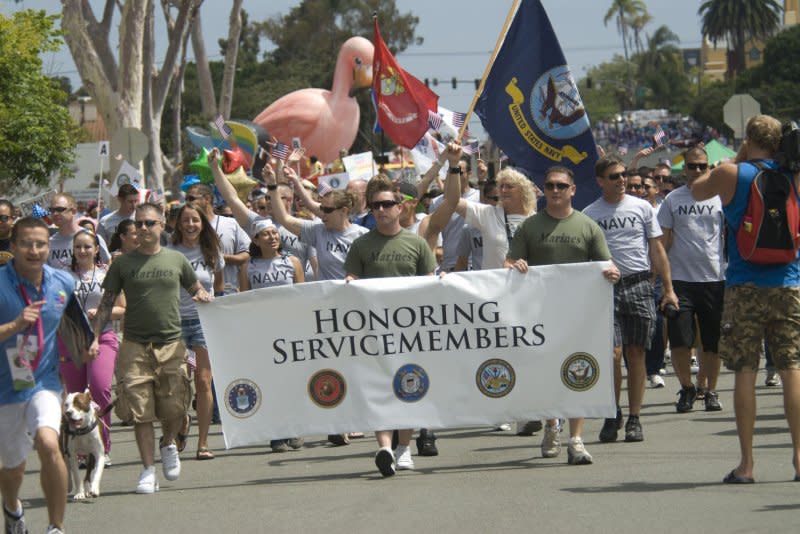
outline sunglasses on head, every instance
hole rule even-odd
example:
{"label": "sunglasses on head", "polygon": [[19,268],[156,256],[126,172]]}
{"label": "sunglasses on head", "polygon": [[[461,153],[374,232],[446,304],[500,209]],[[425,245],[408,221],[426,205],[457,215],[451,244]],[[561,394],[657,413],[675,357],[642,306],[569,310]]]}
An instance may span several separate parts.
{"label": "sunglasses on head", "polygon": [[377,210],[381,208],[384,209],[388,209],[395,206],[399,204],[399,202],[395,200],[385,200],[383,201],[375,201],[370,204],[370,208],[373,210]]}
{"label": "sunglasses on head", "polygon": [[134,221],[134,226],[138,229],[142,229],[145,225],[148,229],[153,227],[161,221],[155,220],[136,220],[138,221]]}
{"label": "sunglasses on head", "polygon": [[331,207],[325,206],[320,206],[320,210],[326,214],[330,214],[341,208],[334,207],[332,205]]}
{"label": "sunglasses on head", "polygon": [[615,181],[625,177],[629,174],[625,171],[614,173],[609,174],[606,178],[609,180]]}
{"label": "sunglasses on head", "polygon": [[571,184],[559,182],[545,182],[544,186],[546,190],[553,191],[557,189],[561,191],[567,190],[571,185]]}
{"label": "sunglasses on head", "polygon": [[686,166],[689,170],[697,170],[704,171],[708,168],[708,164],[706,163],[687,163]]}
{"label": "sunglasses on head", "polygon": [[68,210],[70,208],[66,207],[52,206],[48,210],[52,213],[62,213]]}

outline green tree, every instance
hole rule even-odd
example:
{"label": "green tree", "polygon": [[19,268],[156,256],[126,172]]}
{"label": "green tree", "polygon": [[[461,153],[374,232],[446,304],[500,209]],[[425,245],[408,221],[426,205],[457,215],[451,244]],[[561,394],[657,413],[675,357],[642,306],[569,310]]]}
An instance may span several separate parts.
{"label": "green tree", "polygon": [[633,82],[629,63],[630,59],[629,48],[629,39],[630,21],[642,16],[642,21],[647,12],[646,6],[642,0],[613,0],[604,18],[604,24],[607,26],[609,22],[613,19],[616,23],[618,31],[621,35],[623,43],[624,57],[626,64],[625,78],[627,82],[627,93],[628,101],[624,107],[630,107],[633,103]]}
{"label": "green tree", "polygon": [[47,186],[54,172],[64,177],[70,175],[70,164],[74,158],[73,149],[79,137],[79,129],[64,106],[67,95],[62,89],[61,81],[43,76],[40,54],[57,50],[61,45],[60,34],[55,29],[57,16],[49,16],[43,11],[24,10],[17,12],[9,18],[0,14],[0,194],[7,194],[25,187]]}
{"label": "green tree", "polygon": [[734,77],[742,73],[746,69],[745,56],[745,47],[748,41],[752,39],[766,40],[780,28],[781,20],[780,15],[782,8],[778,0],[706,0],[699,7],[698,13],[701,17],[701,32],[716,46],[717,42],[723,39],[727,41],[727,48],[732,54],[732,62],[729,58],[729,70]]}
{"label": "green tree", "polygon": [[679,45],[679,37],[666,26],[662,25],[657,29],[653,35],[647,37],[647,49],[633,58],[638,65],[638,78],[640,86],[645,88],[645,107],[664,108],[675,110],[688,111],[690,96],[690,82],[683,68],[682,54]]}

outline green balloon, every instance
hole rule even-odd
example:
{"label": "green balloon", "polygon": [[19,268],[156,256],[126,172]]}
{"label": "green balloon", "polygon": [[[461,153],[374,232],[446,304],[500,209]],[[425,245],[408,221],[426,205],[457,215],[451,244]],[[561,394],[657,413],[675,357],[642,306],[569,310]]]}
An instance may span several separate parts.
{"label": "green balloon", "polygon": [[[208,184],[213,184],[214,180],[208,161],[209,151],[204,147],[198,158],[190,163],[190,167],[194,173],[199,176],[201,183]],[[219,161],[217,165],[219,166]]]}

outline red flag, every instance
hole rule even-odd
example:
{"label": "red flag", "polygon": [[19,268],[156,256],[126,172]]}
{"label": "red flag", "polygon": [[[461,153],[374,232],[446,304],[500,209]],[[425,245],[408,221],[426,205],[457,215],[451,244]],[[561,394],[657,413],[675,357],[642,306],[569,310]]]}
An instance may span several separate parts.
{"label": "red flag", "polygon": [[400,68],[381,37],[378,27],[377,18],[374,19],[374,29],[373,92],[375,96],[379,125],[394,143],[412,150],[429,128],[429,112],[437,113],[438,108],[438,96],[429,89],[419,80]]}

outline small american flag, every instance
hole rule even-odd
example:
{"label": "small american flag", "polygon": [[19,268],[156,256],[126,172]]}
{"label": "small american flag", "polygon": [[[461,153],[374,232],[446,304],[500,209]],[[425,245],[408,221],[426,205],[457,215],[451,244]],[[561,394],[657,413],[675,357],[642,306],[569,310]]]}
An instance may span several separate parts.
{"label": "small american flag", "polygon": [[627,154],[628,150],[627,146],[619,146],[618,148],[618,152],[620,155],[624,155]]}
{"label": "small american flag", "polygon": [[190,372],[192,372],[196,369],[197,365],[196,353],[187,347],[186,352],[186,359],[188,367],[190,368]]}
{"label": "small american flag", "polygon": [[31,214],[34,217],[39,218],[43,218],[49,215],[49,212],[45,209],[38,203],[34,203],[32,207]]}
{"label": "small american flag", "polygon": [[226,124],[225,120],[222,115],[218,115],[214,121],[214,123],[220,134],[222,135],[223,139],[227,140],[233,132],[230,127]]}
{"label": "small american flag", "polygon": [[428,113],[428,121],[430,128],[438,131],[441,126],[443,122],[442,118],[439,114],[429,110]]}
{"label": "small american flag", "polygon": [[283,144],[277,141],[272,148],[272,156],[282,160],[286,160],[289,156],[291,152],[291,148],[287,145]]}
{"label": "small american flag", "polygon": [[654,135],[653,138],[657,146],[663,146],[667,139],[667,137],[665,133],[661,128],[662,127],[658,126]]}
{"label": "small american flag", "polygon": [[319,185],[318,186],[318,192],[320,196],[324,196],[326,195],[334,190],[327,181],[320,181]]}
{"label": "small american flag", "polygon": [[463,153],[470,155],[475,154],[479,152],[479,143],[478,141],[474,141],[471,143],[469,143],[462,146],[462,149]]}
{"label": "small american flag", "polygon": [[454,110],[453,115],[453,124],[456,128],[460,128],[464,125],[466,118],[466,114],[461,112],[455,112]]}

